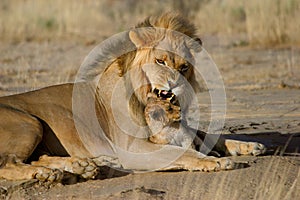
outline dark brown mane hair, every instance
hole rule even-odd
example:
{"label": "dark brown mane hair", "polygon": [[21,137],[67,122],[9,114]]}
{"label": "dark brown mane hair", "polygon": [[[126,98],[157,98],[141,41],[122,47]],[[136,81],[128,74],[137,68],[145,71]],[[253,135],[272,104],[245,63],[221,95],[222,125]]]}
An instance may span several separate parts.
{"label": "dark brown mane hair", "polygon": [[151,16],[146,18],[143,22],[139,23],[134,27],[137,28],[148,27],[152,27],[163,28],[173,30],[184,34],[192,38],[196,38],[196,29],[194,25],[184,17],[177,13],[172,12],[168,12],[157,16]]}

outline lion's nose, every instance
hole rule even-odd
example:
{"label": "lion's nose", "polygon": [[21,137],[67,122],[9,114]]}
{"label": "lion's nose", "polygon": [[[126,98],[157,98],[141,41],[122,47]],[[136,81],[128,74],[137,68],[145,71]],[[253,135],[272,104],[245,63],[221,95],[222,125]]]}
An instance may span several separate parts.
{"label": "lion's nose", "polygon": [[172,89],[177,87],[178,85],[178,83],[172,81],[168,81],[168,84],[171,91]]}

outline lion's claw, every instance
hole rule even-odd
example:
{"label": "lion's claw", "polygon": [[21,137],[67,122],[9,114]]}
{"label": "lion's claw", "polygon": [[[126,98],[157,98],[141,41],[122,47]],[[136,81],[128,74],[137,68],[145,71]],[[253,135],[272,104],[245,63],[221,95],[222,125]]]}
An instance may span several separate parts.
{"label": "lion's claw", "polygon": [[87,159],[78,158],[72,161],[72,165],[71,172],[77,174],[81,175],[83,178],[87,179],[91,179],[95,178],[95,177],[98,173],[98,168],[96,164],[95,164],[93,160],[86,158]]}
{"label": "lion's claw", "polygon": [[34,178],[38,179],[41,182],[53,183],[54,182],[60,182],[62,180],[63,174],[59,169],[51,169],[42,167],[37,170],[38,171],[34,174]]}

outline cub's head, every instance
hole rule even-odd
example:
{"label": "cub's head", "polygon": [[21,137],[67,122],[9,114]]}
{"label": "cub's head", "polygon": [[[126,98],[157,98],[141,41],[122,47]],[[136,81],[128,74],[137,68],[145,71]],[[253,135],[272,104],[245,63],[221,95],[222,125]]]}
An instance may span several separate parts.
{"label": "cub's head", "polygon": [[195,79],[194,69],[193,65],[195,61],[194,56],[195,52],[201,51],[201,40],[195,34],[195,29],[193,25],[180,16],[175,14],[168,13],[157,17],[150,17],[129,32],[129,37],[131,41],[136,47],[136,51],[132,52],[122,59],[121,74],[127,73],[127,86],[132,88],[137,99],[145,105],[147,101],[147,97],[149,93],[156,93],[159,97],[168,99],[172,101],[178,101],[183,109],[188,105],[192,95],[197,86]]}

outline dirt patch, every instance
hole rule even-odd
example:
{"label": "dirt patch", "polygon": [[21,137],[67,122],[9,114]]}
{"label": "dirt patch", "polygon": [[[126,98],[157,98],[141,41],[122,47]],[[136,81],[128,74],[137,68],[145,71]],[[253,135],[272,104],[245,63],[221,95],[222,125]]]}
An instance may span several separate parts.
{"label": "dirt patch", "polygon": [[57,185],[49,189],[43,188],[36,183],[35,185],[26,185],[10,193],[8,197],[12,199],[297,199],[300,194],[300,185],[299,181],[300,175],[300,159],[296,157],[265,156],[256,158],[250,157],[246,157],[236,158],[240,161],[248,161],[249,167],[235,170],[211,173],[197,172],[160,172],[140,174],[128,175],[123,177],[100,180],[95,180],[77,184],[65,186]]}

